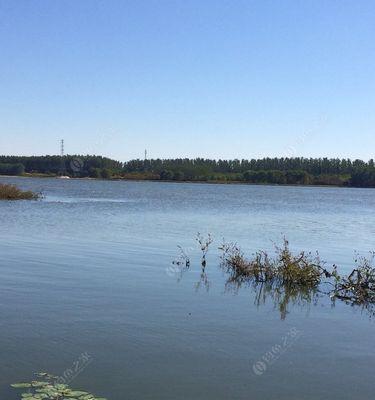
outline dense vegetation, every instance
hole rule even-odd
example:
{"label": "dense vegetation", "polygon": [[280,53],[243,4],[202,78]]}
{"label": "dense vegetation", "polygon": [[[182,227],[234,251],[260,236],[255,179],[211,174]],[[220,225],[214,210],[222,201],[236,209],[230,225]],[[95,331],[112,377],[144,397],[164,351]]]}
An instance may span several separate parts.
{"label": "dense vegetation", "polygon": [[148,174],[152,173],[160,176],[160,179],[168,180],[209,181],[242,181],[251,183],[292,184],[304,184],[362,186],[375,187],[375,170],[374,161],[365,162],[361,160],[335,159],[319,158],[321,159],[305,158],[263,158],[265,159],[238,160],[175,159],[167,160],[133,160],[124,164],[124,171],[131,174]]}
{"label": "dense vegetation", "polygon": [[[109,178],[114,174],[118,174],[122,172],[122,163],[111,159],[100,156],[66,155],[63,159],[59,156],[55,155],[51,156],[0,156],[0,174],[7,175],[36,174],[54,175],[63,174],[67,174],[71,176],[80,177]],[[14,170],[9,167],[14,165]],[[17,166],[17,171],[15,166]]]}
{"label": "dense vegetation", "polygon": [[0,182],[0,200],[35,200],[39,198],[40,194],[35,193],[31,191],[25,191],[21,190],[15,186],[13,185],[5,184],[1,184]]}
{"label": "dense vegetation", "polygon": [[348,186],[363,187],[375,187],[375,165],[373,160],[366,162],[360,160],[317,158],[270,158],[246,160],[212,160],[199,158],[195,159],[172,159],[132,160],[124,163],[98,156],[66,155],[62,161],[61,156],[35,156],[29,157],[19,156],[0,156],[0,174],[7,175],[38,174],[52,175],[65,174],[76,177],[142,179],[182,181],[241,182],[264,184],[304,184]]}
{"label": "dense vegetation", "polygon": [[0,166],[0,174],[3,175],[22,175],[25,171],[24,165],[21,163],[1,163]]}

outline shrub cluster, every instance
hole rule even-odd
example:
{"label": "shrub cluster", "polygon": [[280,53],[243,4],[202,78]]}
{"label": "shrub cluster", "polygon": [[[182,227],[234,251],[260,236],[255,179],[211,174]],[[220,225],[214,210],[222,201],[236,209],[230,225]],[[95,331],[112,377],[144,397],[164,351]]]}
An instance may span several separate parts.
{"label": "shrub cluster", "polygon": [[[290,250],[288,242],[285,238],[283,247],[276,247],[276,257],[270,257],[266,251],[257,251],[251,259],[247,259],[242,251],[237,245],[230,243],[225,243],[219,248],[222,250],[221,265],[230,276],[228,282],[240,284],[246,282],[258,284],[266,283],[270,289],[274,289],[279,292],[283,290],[315,290],[329,295],[332,300],[339,299],[354,305],[367,305],[375,303],[375,268],[373,264],[375,253],[371,253],[371,258],[357,257],[356,261],[357,267],[347,276],[340,276],[337,271],[337,267],[333,266],[332,270],[327,270],[319,257],[318,253],[314,256],[310,253],[301,252],[295,256]],[[333,288],[327,292],[319,290],[324,280]]]}
{"label": "shrub cluster", "polygon": [[13,185],[7,184],[1,184],[0,182],[0,200],[34,200],[39,199],[41,195],[37,193],[35,193],[31,191],[24,191],[20,189]]}

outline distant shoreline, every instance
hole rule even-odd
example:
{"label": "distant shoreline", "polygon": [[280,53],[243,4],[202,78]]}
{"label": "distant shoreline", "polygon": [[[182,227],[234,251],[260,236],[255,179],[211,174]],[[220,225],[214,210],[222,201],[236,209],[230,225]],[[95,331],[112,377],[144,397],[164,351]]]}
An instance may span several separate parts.
{"label": "distant shoreline", "polygon": [[243,184],[295,186],[340,187],[354,187],[375,188],[375,161],[352,160],[348,159],[308,158],[299,157],[289,158],[276,158],[219,160],[198,158],[192,159],[139,159],[122,162],[110,159],[102,156],[88,155],[66,155],[62,157],[57,155],[47,156],[0,156],[0,175],[40,177],[53,177],[57,175],[68,176],[74,178],[115,179],[173,182],[183,182],[219,184]]}
{"label": "distant shoreline", "polygon": [[[256,183],[240,181],[208,180],[174,180],[152,179],[147,178],[143,179],[137,178],[138,179],[116,177],[107,179],[103,178],[83,177],[69,177],[69,179],[61,179],[67,181],[71,180],[108,181],[142,182],[167,183],[184,184],[182,183],[195,184],[226,185],[234,185],[257,186],[286,187],[301,187],[324,188],[358,189],[375,189],[372,187],[361,187],[338,185],[300,184],[290,184],[260,183]],[[0,175],[0,180],[2,177],[7,178],[23,178],[60,179],[58,175],[29,174],[25,175]]]}

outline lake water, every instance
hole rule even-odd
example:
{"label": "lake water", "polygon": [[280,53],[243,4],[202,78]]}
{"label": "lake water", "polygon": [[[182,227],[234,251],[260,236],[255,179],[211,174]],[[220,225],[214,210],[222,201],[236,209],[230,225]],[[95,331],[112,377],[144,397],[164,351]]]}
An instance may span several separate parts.
{"label": "lake water", "polygon": [[[294,250],[319,250],[321,257],[329,263],[337,263],[341,271],[347,271],[353,266],[354,250],[364,254],[375,249],[375,190],[331,188],[230,185],[11,178],[2,177],[0,182],[14,182],[22,188],[44,192],[45,198],[41,201],[0,202],[0,398],[10,400],[17,398],[15,390],[9,388],[9,383],[31,379],[34,372],[43,371],[69,376],[73,387],[82,388],[114,400],[167,400],[266,399],[270,400],[333,399],[373,399],[375,387],[373,374],[375,363],[375,321],[365,312],[340,303],[334,307],[324,298],[316,304],[290,305],[286,318],[282,319],[272,300],[258,307],[254,305],[254,291],[250,288],[242,288],[236,293],[225,289],[225,278],[218,267],[218,247],[223,239],[238,242],[249,254],[258,249],[273,249],[272,242],[281,243],[284,234]],[[214,242],[209,250],[207,270],[209,288],[197,284],[200,279],[199,251],[194,239],[197,232],[213,234]],[[191,269],[181,277],[172,262],[178,254],[178,244],[184,248],[192,260]]]}

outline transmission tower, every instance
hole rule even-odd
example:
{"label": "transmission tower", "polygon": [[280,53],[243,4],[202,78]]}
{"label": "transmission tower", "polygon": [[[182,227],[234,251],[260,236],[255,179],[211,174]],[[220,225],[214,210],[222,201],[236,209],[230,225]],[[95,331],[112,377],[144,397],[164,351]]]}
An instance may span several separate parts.
{"label": "transmission tower", "polygon": [[60,175],[62,176],[66,175],[65,159],[64,152],[64,139],[61,139],[60,146]]}
{"label": "transmission tower", "polygon": [[144,160],[143,164],[144,172],[147,168],[147,151],[145,148],[144,155]]}

